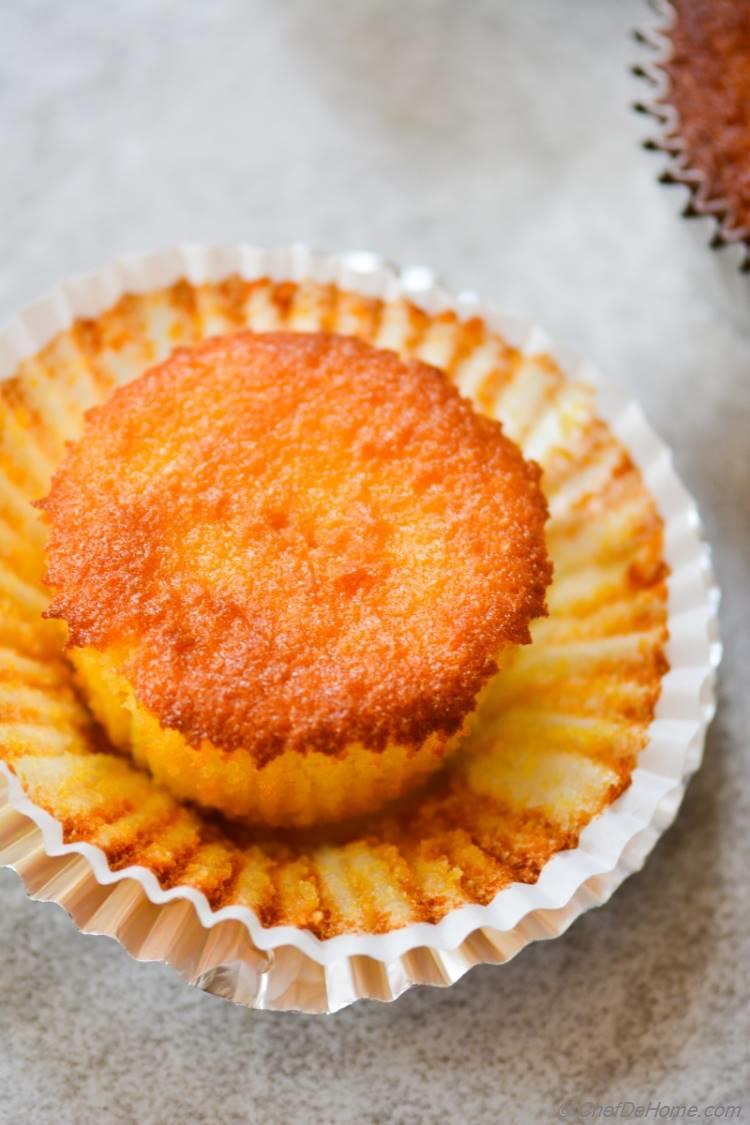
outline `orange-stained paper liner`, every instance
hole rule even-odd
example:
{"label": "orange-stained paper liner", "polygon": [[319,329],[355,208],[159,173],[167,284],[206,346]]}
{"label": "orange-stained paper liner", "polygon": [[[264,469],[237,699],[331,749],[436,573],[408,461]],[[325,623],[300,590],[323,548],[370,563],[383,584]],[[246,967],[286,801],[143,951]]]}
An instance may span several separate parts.
{"label": "orange-stained paper liner", "polygon": [[[288,325],[299,331],[320,326],[320,315],[309,301],[317,286],[336,287],[338,293],[385,301],[377,342],[441,363],[444,335],[465,321],[489,326],[492,335],[472,344],[455,374],[461,390],[498,416],[529,456],[540,458],[586,408],[588,387],[595,386],[596,411],[641,472],[645,495],[663,520],[663,553],[670,571],[666,584],[667,672],[662,674],[658,701],[630,778],[577,835],[577,845],[552,854],[534,881],[508,883],[488,901],[457,904],[436,921],[408,921],[375,934],[341,928],[333,937],[318,937],[310,927],[264,924],[253,909],[236,903],[215,910],[197,886],[178,883],[165,889],[145,865],[111,866],[100,846],[63,834],[62,822],[30,799],[20,781],[19,758],[12,758],[13,738],[33,746],[33,723],[27,718],[35,690],[24,695],[26,709],[0,715],[0,728],[12,767],[0,756],[0,863],[15,867],[32,897],[60,902],[83,931],[117,937],[136,958],[169,962],[198,987],[253,1008],[332,1012],[364,997],[390,1001],[416,983],[451,984],[474,964],[505,962],[532,940],[559,936],[584,910],[606,901],[626,876],[638,869],[677,811],[689,777],[701,763],[706,725],[714,712],[714,677],[721,653],[716,621],[717,592],[695,505],[676,476],[669,453],[637,407],[599,384],[595,370],[555,354],[541,331],[497,314],[471,294],[449,297],[425,268],[397,270],[370,253],[318,254],[301,247],[268,252],[242,245],[226,249],[191,246],[120,261],[94,275],[69,281],[22,315],[0,337],[0,376],[6,378],[80,317],[97,317],[125,294],[151,294],[184,279],[197,291],[229,277],[296,283],[297,306]],[[560,486],[551,499],[553,518],[563,527],[588,493],[595,496],[602,463],[593,462],[575,482]],[[500,340],[515,359],[500,390],[487,390],[494,374],[486,352]],[[587,642],[556,638],[554,610],[529,651],[539,654],[568,642],[577,653]],[[594,534],[627,535],[624,507],[609,524],[607,512],[590,514]],[[207,306],[202,310],[201,334],[228,331],[227,318]],[[555,582],[587,584],[573,551]],[[410,346],[402,319],[411,307],[423,326],[418,345]],[[21,579],[6,575],[7,598],[27,596]],[[324,326],[352,332],[340,302],[336,321]],[[602,644],[614,650],[623,640],[614,629]],[[568,717],[585,741],[588,720]],[[30,385],[44,415],[46,390]],[[263,310],[256,307],[252,327],[266,327]],[[551,370],[556,381],[552,398],[546,380]],[[18,503],[10,480],[6,503]],[[131,357],[122,377],[135,374]],[[36,423],[27,399],[28,426]],[[621,735],[613,722],[613,743]]]}

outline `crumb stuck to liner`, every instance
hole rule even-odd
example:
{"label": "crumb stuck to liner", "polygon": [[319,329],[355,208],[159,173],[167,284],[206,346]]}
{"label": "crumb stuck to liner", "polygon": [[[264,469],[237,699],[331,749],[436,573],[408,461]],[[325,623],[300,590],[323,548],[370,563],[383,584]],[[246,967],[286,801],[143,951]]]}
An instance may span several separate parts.
{"label": "crumb stuck to liner", "polygon": [[[115,933],[138,956],[164,956],[203,987],[254,1006],[331,1010],[366,994],[390,999],[414,982],[449,983],[478,960],[505,960],[547,925],[557,932],[597,898],[602,901],[644,855],[677,806],[685,779],[698,764],[704,727],[712,707],[712,667],[718,659],[709,569],[691,504],[672,474],[668,458],[635,409],[614,406],[605,424],[591,388],[564,375],[540,334],[502,323],[470,297],[452,302],[435,286],[389,270],[371,256],[190,248],[123,264],[59,292],[8,335],[0,485],[5,529],[0,750],[8,776],[10,803],[0,822],[0,856],[24,869],[19,823],[30,816],[43,834],[48,864],[67,864],[99,906],[91,915],[62,890],[60,898],[85,929]],[[330,835],[237,833],[175,800],[121,756],[106,751],[74,690],[57,623],[39,620],[47,597],[41,584],[43,528],[29,501],[43,495],[67,440],[79,434],[84,411],[182,343],[238,329],[307,331],[328,327],[434,363],[541,466],[552,515],[548,539],[555,566],[549,618],[534,625],[534,645],[515,655],[496,692],[488,693],[469,747],[435,783],[396,808]],[[201,937],[182,944],[159,943],[176,911]],[[29,891],[43,897],[66,879],[32,872],[27,863]],[[115,926],[108,902],[129,903]]]}

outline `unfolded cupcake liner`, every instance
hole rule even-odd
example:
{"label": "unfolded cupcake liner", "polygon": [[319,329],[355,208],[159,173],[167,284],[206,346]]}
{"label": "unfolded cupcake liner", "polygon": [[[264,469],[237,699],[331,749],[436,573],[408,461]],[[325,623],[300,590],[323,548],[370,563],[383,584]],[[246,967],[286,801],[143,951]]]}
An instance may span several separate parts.
{"label": "unfolded cupcake liner", "polygon": [[698,169],[691,167],[675,138],[675,133],[679,128],[679,114],[669,102],[670,83],[665,67],[672,55],[673,50],[669,32],[677,16],[671,0],[647,0],[653,17],[635,32],[635,37],[642,49],[641,59],[633,65],[633,72],[650,85],[648,95],[638,99],[634,108],[650,117],[653,127],[642,144],[660,159],[659,179],[679,201],[681,216],[687,220],[686,227],[701,248],[711,250],[724,286],[734,301],[737,311],[746,314],[750,289],[750,242],[745,234],[732,230],[727,207],[709,192],[704,175]]}
{"label": "unfolded cupcake liner", "polygon": [[[301,925],[265,924],[248,905],[212,906],[203,890],[184,883],[166,887],[142,864],[113,867],[100,846],[64,834],[62,821],[29,798],[16,768],[0,761],[6,789],[0,797],[0,862],[17,869],[32,897],[59,902],[83,931],[114,936],[138,959],[167,961],[198,987],[254,1008],[333,1012],[361,998],[393,999],[415,983],[450,985],[475,964],[505,962],[531,941],[560,935],[585,909],[604,903],[627,875],[641,867],[654,844],[676,814],[688,779],[700,763],[705,731],[714,709],[714,676],[721,655],[716,622],[718,595],[694,504],[674,473],[670,453],[649,427],[639,408],[600,384],[593,368],[554,352],[541,330],[500,316],[468,292],[452,299],[425,268],[395,269],[371,253],[317,254],[299,246],[271,252],[250,247],[208,248],[189,246],[143,257],[124,259],[93,275],[68,282],[21,316],[0,338],[0,376],[13,377],[23,360],[35,355],[80,318],[98,318],[125,294],[151,294],[183,282],[207,294],[202,312],[204,335],[233,328],[226,306],[213,308],[210,286],[237,277],[297,285],[291,328],[320,328],[313,287],[334,287],[363,301],[380,301],[388,312],[379,327],[379,344],[398,347],[410,333],[401,321],[412,314],[426,322],[419,354],[440,364],[445,334],[462,322],[482,320],[523,360],[502,393],[502,420],[532,457],[553,443],[555,427],[576,424],[576,396],[568,390],[582,384],[596,387],[596,410],[635,463],[664,523],[663,551],[668,565],[666,671],[661,678],[658,702],[626,789],[587,823],[574,846],[558,850],[544,864],[535,881],[510,883],[485,903],[468,902],[447,910],[437,921],[409,922],[378,932],[343,932],[323,938]],[[481,342],[460,365],[459,387],[474,397],[487,369],[487,342]],[[23,411],[54,414],[62,434],[67,424],[65,410],[52,406],[32,378]],[[568,377],[554,402],[566,398],[564,412],[546,398],[545,363],[559,364]],[[146,355],[128,356],[123,350],[110,361],[127,379],[148,364]],[[334,329],[345,331],[355,312],[339,305]],[[156,305],[150,331],[161,333],[163,309]],[[264,306],[255,309],[253,327],[276,327],[264,322]],[[555,496],[565,517],[565,484]],[[96,345],[103,355],[108,342],[104,328]],[[83,392],[66,387],[67,403]]]}

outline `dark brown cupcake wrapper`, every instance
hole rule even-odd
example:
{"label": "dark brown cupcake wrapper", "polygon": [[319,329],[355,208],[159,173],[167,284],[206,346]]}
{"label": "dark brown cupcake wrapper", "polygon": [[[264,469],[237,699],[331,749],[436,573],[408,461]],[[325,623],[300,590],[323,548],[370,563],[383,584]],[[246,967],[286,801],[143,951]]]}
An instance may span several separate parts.
{"label": "dark brown cupcake wrapper", "polygon": [[650,89],[633,104],[635,110],[648,116],[655,127],[643,141],[643,147],[662,158],[658,181],[672,188],[680,189],[682,217],[691,221],[687,224],[702,245],[720,253],[716,257],[726,275],[732,289],[747,301],[747,284],[743,276],[738,285],[737,274],[750,273],[750,232],[733,224],[729,204],[712,192],[702,172],[690,165],[679,137],[679,114],[669,102],[670,83],[665,64],[671,58],[672,44],[668,33],[675,19],[675,10],[670,0],[648,0],[655,19],[652,24],[636,29],[633,36],[641,49],[641,57],[631,69]]}

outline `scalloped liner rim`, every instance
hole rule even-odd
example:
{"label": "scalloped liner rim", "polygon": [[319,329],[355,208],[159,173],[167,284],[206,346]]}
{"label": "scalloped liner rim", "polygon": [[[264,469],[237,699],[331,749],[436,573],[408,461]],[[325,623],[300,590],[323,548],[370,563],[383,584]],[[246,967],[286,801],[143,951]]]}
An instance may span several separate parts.
{"label": "scalloped liner rim", "polygon": [[[462,315],[481,315],[521,350],[550,352],[568,376],[596,386],[597,408],[638,465],[665,521],[665,553],[672,572],[668,582],[669,672],[665,675],[656,711],[629,788],[584,828],[576,848],[555,854],[545,865],[535,884],[514,883],[502,889],[488,905],[468,904],[452,910],[438,923],[414,923],[384,934],[342,934],[325,940],[291,926],[264,927],[250,908],[231,905],[214,911],[203,893],[185,886],[163,890],[152,872],[137,865],[112,872],[101,848],[84,842],[64,844],[60,822],[28,800],[16,775],[0,760],[0,767],[8,782],[8,803],[40,828],[45,851],[51,856],[78,854],[87,859],[96,880],[103,886],[134,878],[155,905],[188,899],[206,929],[230,918],[245,924],[254,945],[264,952],[291,945],[325,968],[352,956],[365,956],[381,962],[391,962],[419,946],[440,951],[454,950],[473,932],[484,927],[509,933],[535,911],[565,908],[591,876],[615,876],[602,904],[630,872],[617,870],[628,843],[651,826],[660,809],[672,798],[676,815],[687,781],[700,764],[706,728],[715,711],[714,680],[721,656],[717,617],[719,597],[696,506],[674,471],[671,453],[647,423],[639,407],[608,387],[602,388],[595,368],[559,352],[536,326],[501,314],[468,291],[451,298],[425,267],[395,268],[374,254],[358,251],[335,255],[313,253],[301,245],[267,251],[251,247],[204,247],[188,244],[162,253],[122,258],[100,271],[69,280],[18,316],[0,336],[0,378],[7,378],[25,356],[32,355],[77,316],[93,316],[104,311],[126,292],[149,292],[185,277],[193,283],[219,280],[236,272],[247,278],[269,276],[275,280],[335,280],[367,295],[406,298],[432,312],[448,306]],[[672,585],[678,569],[696,566],[701,576],[701,596],[676,609]],[[680,674],[690,671],[697,680],[694,703],[687,716],[679,688]],[[642,858],[644,862],[666,825],[660,828]],[[558,932],[565,930],[586,907],[582,906]]]}

